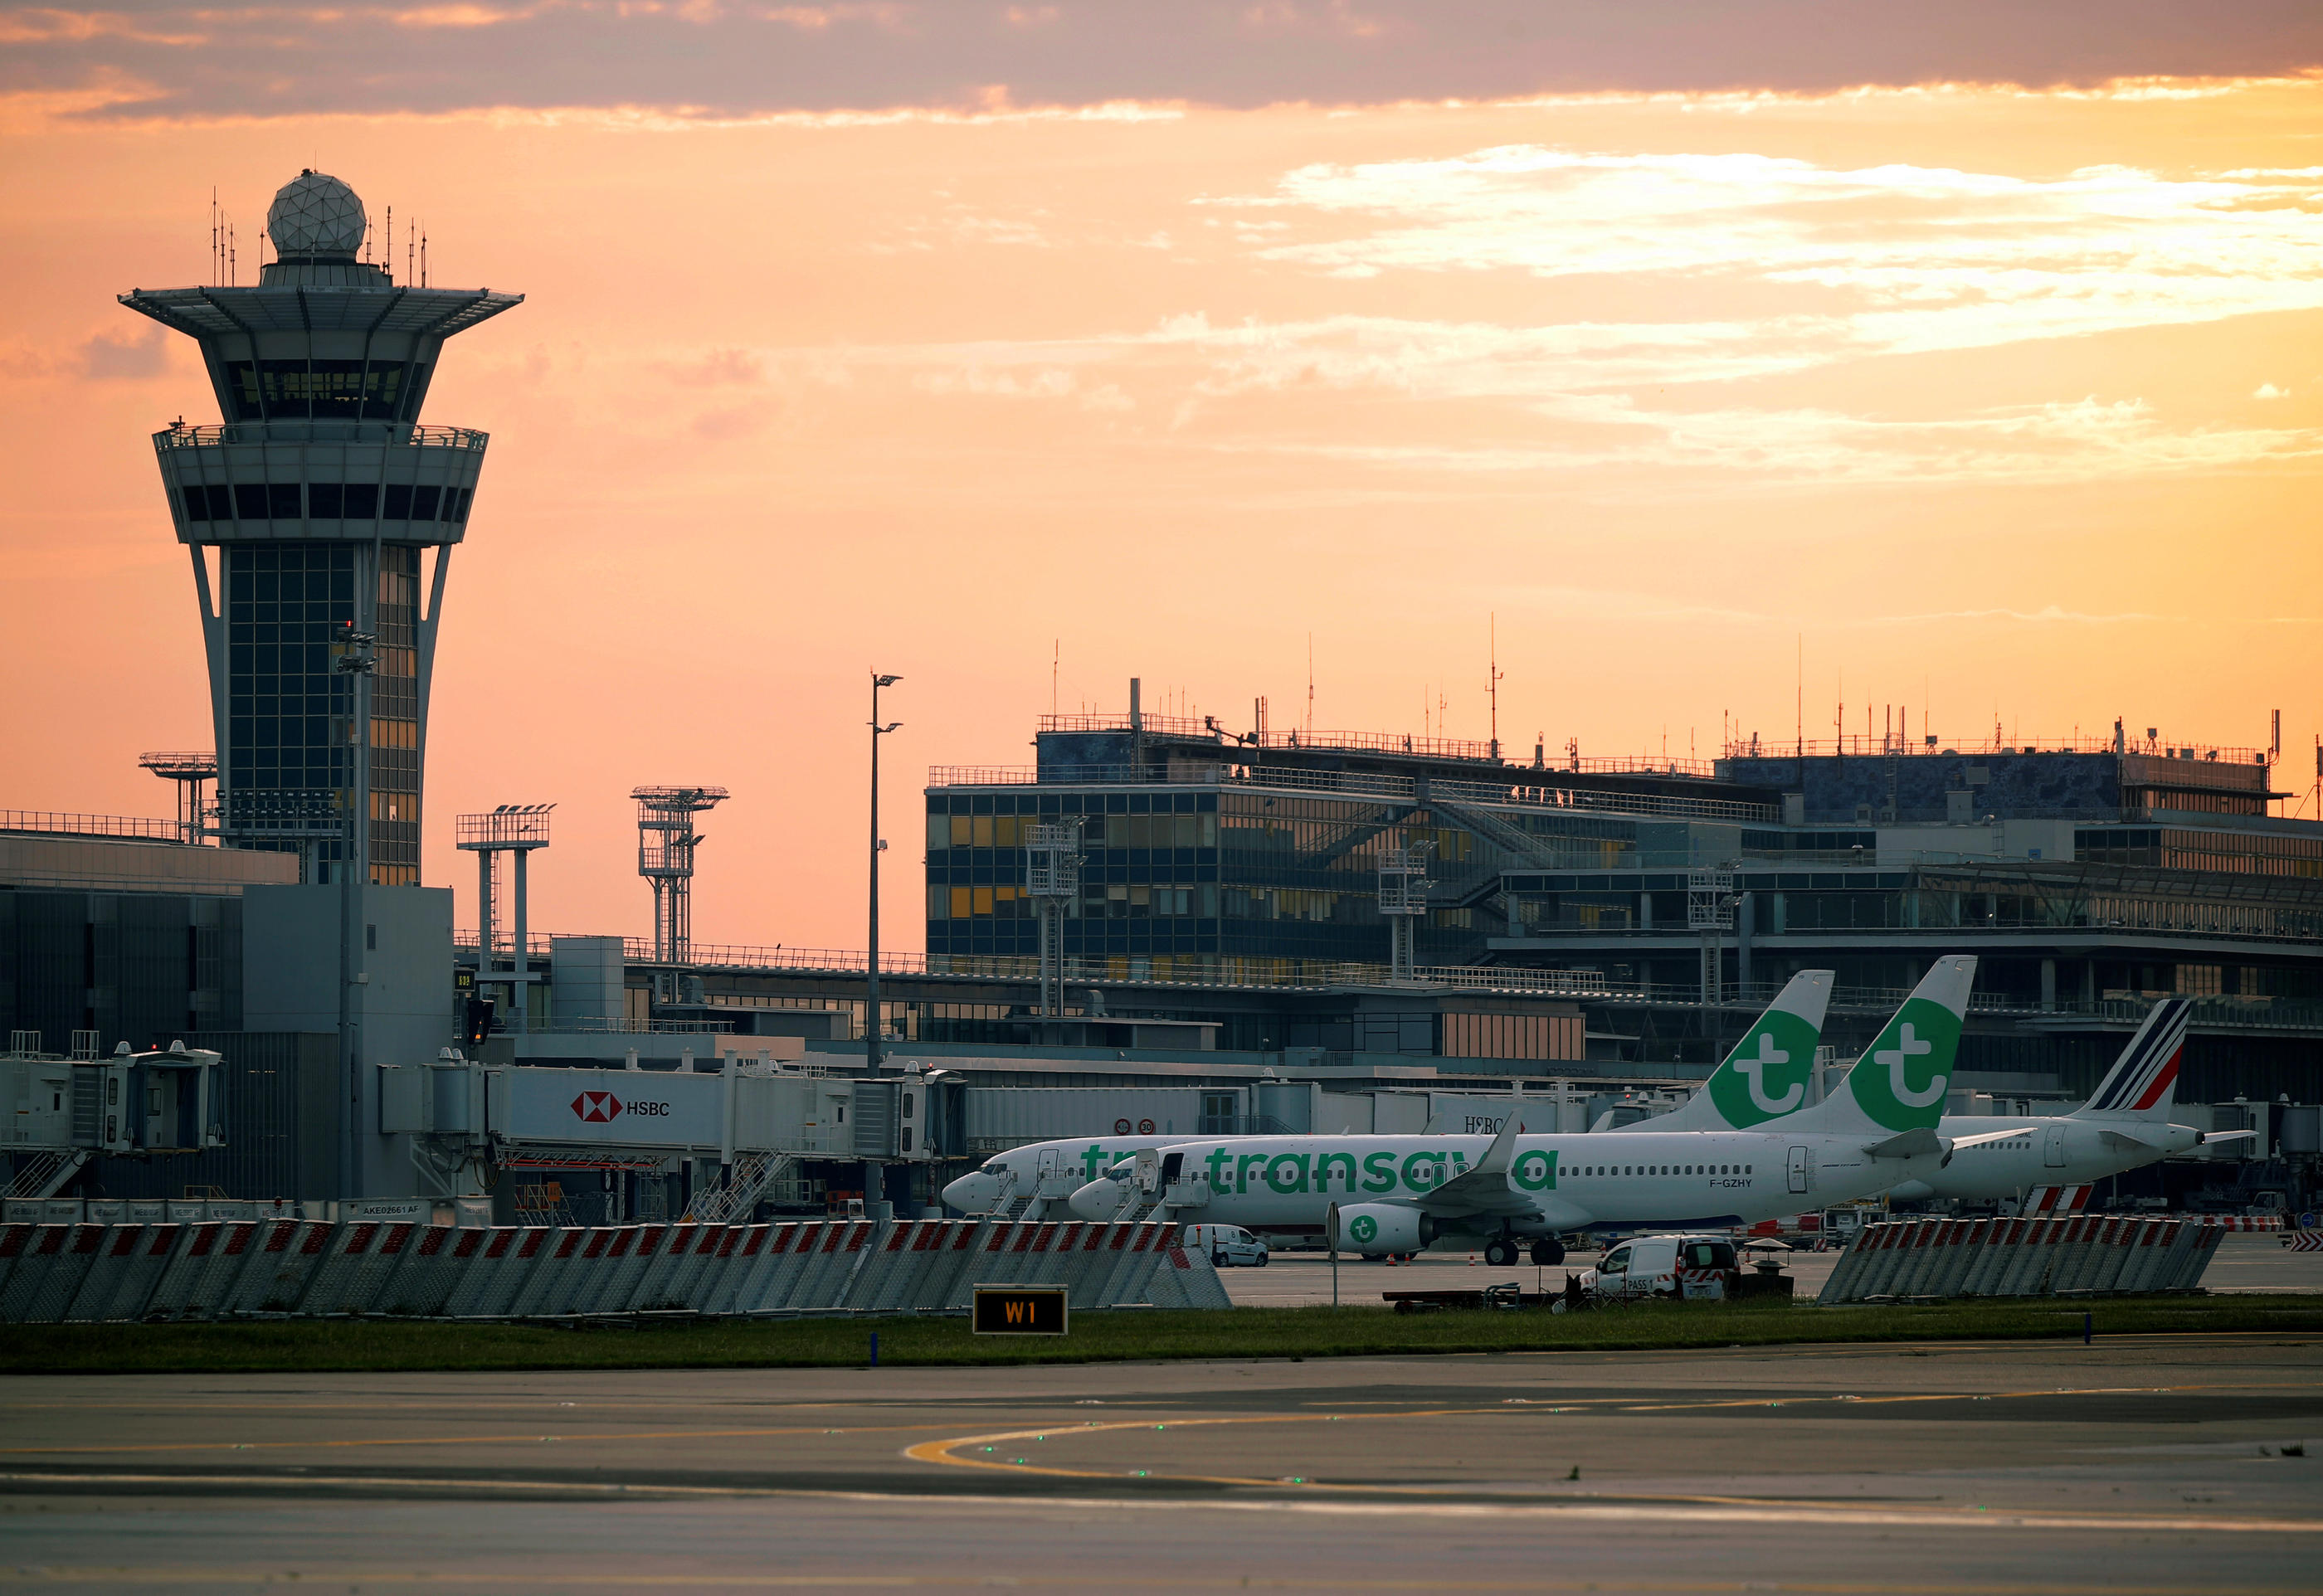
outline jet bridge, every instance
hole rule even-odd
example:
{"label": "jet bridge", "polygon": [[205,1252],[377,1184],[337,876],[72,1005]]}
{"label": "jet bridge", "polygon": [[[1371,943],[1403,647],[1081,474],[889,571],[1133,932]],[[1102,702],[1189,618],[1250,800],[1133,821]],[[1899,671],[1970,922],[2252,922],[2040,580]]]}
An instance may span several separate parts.
{"label": "jet bridge", "polygon": [[446,1196],[458,1188],[467,1169],[650,1169],[681,1158],[714,1159],[729,1171],[724,1186],[696,1199],[696,1216],[722,1218],[742,1208],[790,1163],[803,1157],[916,1163],[931,1157],[931,1077],[916,1068],[886,1079],[851,1079],[807,1068],[727,1057],[712,1070],[661,1070],[483,1065],[448,1050],[436,1061],[381,1069],[381,1133],[412,1136],[414,1160],[427,1184]]}
{"label": "jet bridge", "polygon": [[61,1188],[91,1156],[146,1157],[199,1151],[225,1145],[217,1085],[218,1052],[188,1049],[179,1041],[168,1049],[133,1054],[124,1041],[109,1059],[62,1059],[20,1051],[0,1058],[0,1101],[9,1111],[1,1150],[14,1156],[7,1196],[22,1198],[47,1197]]}

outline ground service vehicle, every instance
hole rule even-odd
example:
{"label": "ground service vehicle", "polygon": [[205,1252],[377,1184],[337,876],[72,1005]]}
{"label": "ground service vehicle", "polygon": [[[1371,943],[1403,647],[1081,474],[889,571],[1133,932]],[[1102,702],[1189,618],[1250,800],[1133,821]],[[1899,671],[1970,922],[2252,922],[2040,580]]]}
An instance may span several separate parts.
{"label": "ground service vehicle", "polygon": [[1232,1225],[1196,1224],[1183,1226],[1180,1244],[1189,1251],[1207,1253],[1215,1267],[1247,1266],[1265,1267],[1269,1261],[1269,1250],[1265,1243],[1246,1229]]}
{"label": "ground service vehicle", "polygon": [[1602,1300],[1689,1295],[1721,1295],[1740,1267],[1736,1248],[1729,1237],[1712,1235],[1680,1235],[1666,1237],[1641,1237],[1620,1243],[1609,1250],[1596,1268],[1584,1271],[1580,1278],[1581,1290]]}

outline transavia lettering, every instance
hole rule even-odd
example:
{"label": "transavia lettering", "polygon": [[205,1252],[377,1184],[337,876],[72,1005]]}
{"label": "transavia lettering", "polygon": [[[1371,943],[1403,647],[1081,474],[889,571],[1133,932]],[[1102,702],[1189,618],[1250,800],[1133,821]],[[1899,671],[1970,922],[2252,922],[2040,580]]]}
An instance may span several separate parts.
{"label": "transavia lettering", "polygon": [[[1281,1195],[1331,1192],[1382,1194],[1399,1190],[1423,1193],[1441,1187],[1467,1169],[1469,1158],[1463,1150],[1413,1151],[1400,1158],[1390,1151],[1374,1151],[1361,1158],[1353,1151],[1300,1153],[1245,1152],[1219,1147],[1203,1159],[1213,1190],[1245,1193],[1262,1188]],[[1554,1151],[1535,1149],[1520,1153],[1510,1168],[1517,1187],[1531,1192],[1557,1188],[1557,1155]]]}

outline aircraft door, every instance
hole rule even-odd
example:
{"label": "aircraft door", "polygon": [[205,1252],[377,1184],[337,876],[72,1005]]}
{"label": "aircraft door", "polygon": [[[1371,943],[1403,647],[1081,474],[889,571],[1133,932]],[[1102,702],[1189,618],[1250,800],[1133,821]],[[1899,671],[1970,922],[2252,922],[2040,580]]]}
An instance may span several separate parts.
{"label": "aircraft door", "polygon": [[2063,1168],[2067,1161],[2065,1149],[2065,1132],[2063,1126],[2052,1124],[2045,1129],[2043,1140],[2043,1160],[2045,1168]]}
{"label": "aircraft door", "polygon": [[1787,1190],[1794,1194],[1804,1194],[1810,1189],[1809,1149],[1803,1146],[1794,1146],[1787,1150]]}

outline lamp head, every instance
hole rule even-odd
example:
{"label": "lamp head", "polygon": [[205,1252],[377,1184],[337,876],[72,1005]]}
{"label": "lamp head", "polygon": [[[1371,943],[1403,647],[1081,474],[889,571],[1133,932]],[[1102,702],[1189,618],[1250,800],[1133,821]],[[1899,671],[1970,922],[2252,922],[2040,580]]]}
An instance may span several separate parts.
{"label": "lamp head", "polygon": [[883,687],[891,686],[902,679],[898,674],[874,674],[874,686]]}

